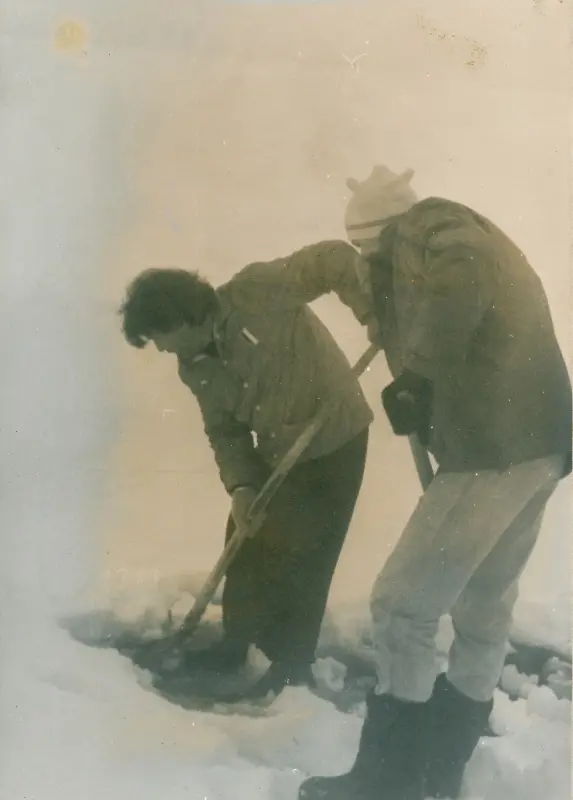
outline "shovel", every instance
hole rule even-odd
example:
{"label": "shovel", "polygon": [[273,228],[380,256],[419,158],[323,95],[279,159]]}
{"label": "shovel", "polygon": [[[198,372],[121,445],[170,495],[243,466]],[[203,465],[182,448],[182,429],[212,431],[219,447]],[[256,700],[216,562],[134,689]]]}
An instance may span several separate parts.
{"label": "shovel", "polygon": [[416,469],[423,491],[428,488],[434,477],[434,471],[427,451],[421,443],[417,435],[413,434],[408,437],[411,450]]}
{"label": "shovel", "polygon": [[[326,403],[286,453],[253,502],[249,513],[250,521],[247,528],[236,529],[196,598],[194,604],[178,630],[158,640],[147,642],[139,647],[134,659],[140,666],[151,669],[157,668],[170,671],[178,667],[189,642],[200,623],[222,580],[244,541],[256,533],[264,520],[266,508],[294,466],[332,412],[337,400]],[[378,353],[378,348],[372,344],[351,369],[355,377],[360,377]]]}

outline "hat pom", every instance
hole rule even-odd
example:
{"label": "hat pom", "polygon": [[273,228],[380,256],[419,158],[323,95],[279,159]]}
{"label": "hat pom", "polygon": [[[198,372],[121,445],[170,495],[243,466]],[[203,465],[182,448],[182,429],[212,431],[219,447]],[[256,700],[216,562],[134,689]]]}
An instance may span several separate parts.
{"label": "hat pom", "polygon": [[414,174],[414,170],[410,168],[401,173],[395,173],[384,165],[375,165],[372,170],[370,177],[368,178],[368,182],[372,187],[376,186],[380,189],[384,189],[401,185],[409,184]]}

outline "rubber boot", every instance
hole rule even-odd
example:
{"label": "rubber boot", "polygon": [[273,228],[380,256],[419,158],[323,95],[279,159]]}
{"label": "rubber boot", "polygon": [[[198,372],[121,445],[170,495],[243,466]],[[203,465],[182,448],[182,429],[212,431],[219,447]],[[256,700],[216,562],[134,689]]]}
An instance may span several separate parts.
{"label": "rubber boot", "polygon": [[487,735],[489,718],[493,707],[493,700],[485,702],[477,702],[458,691],[443,674],[437,678],[432,697],[429,702],[430,716],[426,749],[427,756],[425,788],[426,798],[450,798],[454,800],[460,795],[465,769],[481,737]]}
{"label": "rubber boot", "polygon": [[240,692],[228,693],[219,695],[220,702],[233,703],[264,700],[270,694],[277,696],[288,686],[306,686],[313,687],[315,683],[310,664],[292,664],[280,662],[274,662],[260,679]]}
{"label": "rubber boot", "polygon": [[401,701],[389,695],[376,695],[372,692],[367,699],[367,714],[362,730],[358,753],[352,771],[342,776],[312,778],[304,782],[299,791],[299,800],[424,800],[425,728],[427,717],[427,703],[417,703]]}

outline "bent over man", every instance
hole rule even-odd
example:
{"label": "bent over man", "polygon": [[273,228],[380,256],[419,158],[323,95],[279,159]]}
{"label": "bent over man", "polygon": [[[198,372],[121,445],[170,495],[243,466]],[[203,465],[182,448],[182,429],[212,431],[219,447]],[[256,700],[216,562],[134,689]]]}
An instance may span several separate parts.
{"label": "bent over man", "polygon": [[227,573],[223,596],[224,640],[192,658],[190,665],[232,673],[244,664],[250,643],[256,645],[272,661],[269,671],[248,695],[252,697],[280,691],[284,685],[308,683],[331,582],[363,478],[369,428],[373,416],[351,367],[333,337],[307,304],[321,295],[334,290],[362,322],[370,309],[358,285],[358,254],[347,242],[327,242],[300,250],[287,258],[247,266],[217,290],[195,273],[171,269],[153,269],[143,272],[130,285],[121,309],[126,340],[138,349],[153,341],[159,350],[177,355],[180,378],[197,398],[222,481],[233,503],[226,534],[228,540],[237,525],[244,525],[252,502],[277,463],[324,405],[333,402],[332,413],[268,506],[265,522],[254,538],[247,540]]}
{"label": "bent over man", "polygon": [[[348,235],[369,261],[368,280],[377,326],[370,317],[369,332],[384,348],[394,380],[382,393],[384,407],[396,435],[418,434],[440,465],[376,582],[371,597],[373,636],[377,652],[378,684],[370,696],[356,761],[350,773],[335,778],[312,778],[301,786],[300,797],[309,800],[418,800],[459,796],[465,769],[491,714],[493,694],[503,667],[518,582],[537,539],[546,506],[560,480],[571,472],[571,385],[541,281],[517,246],[490,220],[461,204],[434,196],[419,202],[410,185],[412,170],[399,175],[377,166],[365,182],[349,181],[352,195],[346,217]],[[446,673],[437,676],[434,642],[440,617],[451,614],[455,634]]]}

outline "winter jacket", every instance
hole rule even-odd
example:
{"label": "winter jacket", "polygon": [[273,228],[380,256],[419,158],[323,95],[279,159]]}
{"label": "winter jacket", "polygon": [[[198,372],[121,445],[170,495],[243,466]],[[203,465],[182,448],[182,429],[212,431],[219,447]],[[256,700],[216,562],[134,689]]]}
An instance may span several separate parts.
{"label": "winter jacket", "polygon": [[555,334],[548,302],[541,281],[516,245],[490,221],[463,205],[435,197],[421,201],[391,223],[381,234],[379,259],[371,265],[371,284],[390,368],[395,376],[406,368],[433,381],[433,403],[430,448],[444,471],[505,469],[513,464],[562,452],[571,461],[571,382]]}
{"label": "winter jacket", "polygon": [[206,354],[189,364],[179,359],[179,375],[198,400],[207,434],[215,455],[222,481],[229,492],[239,485],[260,485],[262,471],[261,462],[273,468],[326,402],[335,401],[332,413],[303,456],[302,461],[331,453],[361,432],[373,421],[373,415],[347,359],[327,329],[306,304],[333,290],[361,321],[372,310],[371,301],[361,290],[359,274],[360,256],[346,242],[324,242],[303,249],[286,258],[247,266],[217,290],[219,306],[215,327],[215,357]]}

